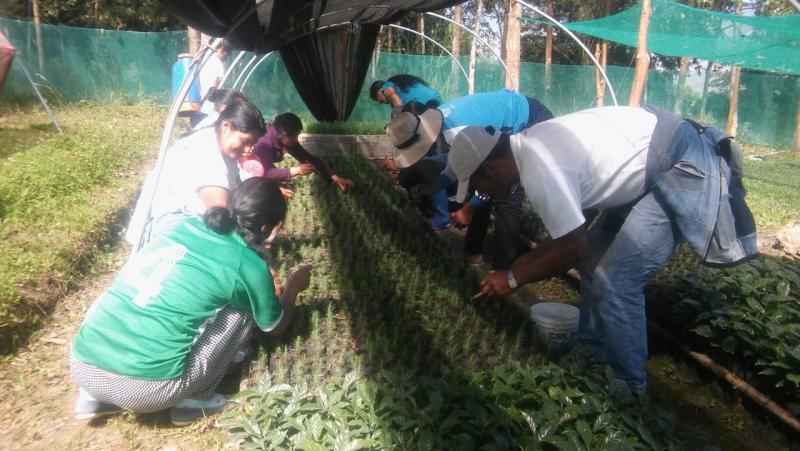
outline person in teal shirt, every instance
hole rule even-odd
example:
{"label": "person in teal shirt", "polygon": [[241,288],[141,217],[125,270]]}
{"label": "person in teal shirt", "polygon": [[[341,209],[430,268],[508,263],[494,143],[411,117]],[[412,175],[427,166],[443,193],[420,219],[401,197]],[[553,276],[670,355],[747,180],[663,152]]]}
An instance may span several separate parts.
{"label": "person in teal shirt", "polygon": [[378,80],[372,83],[370,87],[370,96],[375,102],[392,105],[392,117],[396,116],[406,106],[413,102],[420,104],[421,107],[432,108],[438,107],[442,102],[440,95],[423,80],[418,77],[407,74],[399,74],[388,78],[387,80]]}
{"label": "person in teal shirt", "polygon": [[152,241],[128,261],[107,289],[94,301],[72,343],[70,358],[70,370],[80,386],[75,411],[76,419],[88,419],[117,412],[123,409],[143,413],[171,408],[171,421],[178,425],[187,424],[196,418],[223,410],[226,398],[213,392],[229,365],[251,335],[254,324],[267,333],[279,334],[292,318],[294,296],[309,285],[309,267],[303,267],[290,277],[281,296],[277,297],[263,248],[264,239],[285,218],[286,202],[277,185],[260,178],[250,178],[234,190],[230,208],[212,207],[202,217],[188,217]]}

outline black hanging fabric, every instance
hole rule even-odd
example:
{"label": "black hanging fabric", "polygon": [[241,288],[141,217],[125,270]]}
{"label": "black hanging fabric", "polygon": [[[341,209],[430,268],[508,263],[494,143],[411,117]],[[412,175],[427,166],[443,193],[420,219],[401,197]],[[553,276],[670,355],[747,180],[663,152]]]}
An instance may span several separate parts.
{"label": "black hanging fabric", "polygon": [[354,108],[365,77],[380,28],[378,24],[362,25],[349,25],[329,28],[306,35],[280,47],[280,54],[298,92],[313,115],[319,120],[346,120]]}
{"label": "black hanging fabric", "polygon": [[438,10],[458,4],[465,0],[391,0],[385,1],[349,0],[161,0],[186,24],[214,37],[225,36],[233,48],[261,53],[278,49],[297,89],[311,112],[320,120],[346,119],[352,110],[369,66],[369,60],[376,41],[379,25],[395,22],[409,12],[422,12]]}

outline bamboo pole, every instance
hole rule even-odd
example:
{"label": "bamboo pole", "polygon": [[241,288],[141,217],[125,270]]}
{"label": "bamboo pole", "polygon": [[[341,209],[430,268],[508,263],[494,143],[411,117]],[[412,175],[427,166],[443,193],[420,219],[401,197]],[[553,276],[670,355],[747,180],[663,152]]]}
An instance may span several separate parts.
{"label": "bamboo pole", "polygon": [[681,57],[680,61],[679,70],[679,77],[675,96],[674,111],[677,114],[682,114],[682,107],[684,95],[684,91],[686,82],[688,67],[688,63],[689,61],[687,57]]}
{"label": "bamboo pole", "polygon": [[[472,35],[471,42],[469,60],[468,79],[468,93],[473,95],[475,86],[475,77],[477,54],[477,39]],[[474,32],[479,35],[480,32],[480,28],[483,11],[483,0],[477,0],[476,11],[476,15],[474,25]]]}
{"label": "bamboo pole", "polygon": [[187,33],[189,44],[189,53],[194,57],[199,51],[201,47],[201,34],[198,30],[191,27],[187,27]]}
{"label": "bamboo pole", "polygon": [[39,72],[44,72],[44,51],[42,38],[41,25],[41,21],[39,4],[39,0],[32,0],[32,5],[36,39],[37,44],[38,60],[38,64]]}
{"label": "bamboo pole", "polygon": [[629,105],[634,106],[639,106],[645,86],[650,59],[647,49],[647,36],[652,9],[651,4],[651,0],[643,0],[641,13],[637,46],[635,71],[629,99]]}
{"label": "bamboo pole", "polygon": [[509,68],[509,72],[506,76],[505,83],[506,88],[515,89],[519,86],[520,72],[521,27],[519,19],[521,11],[521,5],[515,0],[507,0],[506,4],[507,10],[505,33],[505,52],[506,64]]}
{"label": "bamboo pole", "polygon": [[[796,156],[800,157],[800,96],[798,96],[798,99],[796,111],[796,124],[794,144],[794,151]],[[798,86],[800,89],[800,77],[798,80]]]}
{"label": "bamboo pole", "polygon": [[738,95],[740,80],[740,68],[736,67],[732,67],[731,72],[729,99],[729,105],[726,126],[726,133],[727,133],[735,137],[737,133],[738,123]]}
{"label": "bamboo pole", "polygon": [[787,425],[797,432],[800,432],[800,422],[789,412],[764,395],[758,390],[716,362],[705,354],[693,351],[686,345],[666,330],[653,322],[648,321],[648,327],[667,341],[674,347],[678,349],[707,369],[728,382],[737,390],[743,393],[749,398],[766,409]]}
{"label": "bamboo pole", "polygon": [[[545,53],[545,73],[544,77],[545,89],[545,97],[548,98],[551,90],[552,82],[552,70],[551,66],[552,62],[553,34],[553,29],[552,25],[547,25],[546,28]],[[553,17],[553,0],[547,0],[547,14]]]}
{"label": "bamboo pole", "polygon": [[[425,28],[424,13],[418,13],[418,31],[421,35],[425,35]],[[425,39],[420,36],[418,38],[418,42],[419,54],[425,54],[426,49],[425,44]]]}

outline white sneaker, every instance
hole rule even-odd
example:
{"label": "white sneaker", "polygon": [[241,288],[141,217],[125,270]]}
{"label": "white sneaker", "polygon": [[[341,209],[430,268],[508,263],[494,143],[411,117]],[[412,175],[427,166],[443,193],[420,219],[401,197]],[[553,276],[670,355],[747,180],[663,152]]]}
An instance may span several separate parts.
{"label": "white sneaker", "polygon": [[170,409],[170,419],[172,424],[178,426],[183,426],[191,423],[200,418],[221,412],[224,408],[227,402],[227,398],[219,394],[215,394],[207,400],[189,399],[182,400]]}
{"label": "white sneaker", "polygon": [[92,397],[87,391],[82,388],[79,388],[79,395],[74,408],[74,416],[76,420],[87,420],[112,415],[121,412],[123,409],[115,405],[101,402]]}

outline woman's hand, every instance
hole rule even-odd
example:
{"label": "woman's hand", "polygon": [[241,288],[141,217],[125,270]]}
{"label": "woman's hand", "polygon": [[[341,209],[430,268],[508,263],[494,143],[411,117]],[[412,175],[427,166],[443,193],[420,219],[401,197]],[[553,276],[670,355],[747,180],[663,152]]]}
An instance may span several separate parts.
{"label": "woman's hand", "polygon": [[331,178],[332,182],[334,183],[344,192],[353,187],[354,187],[354,182],[348,179],[341,177],[337,175],[333,175]]}
{"label": "woman's hand", "polygon": [[290,199],[294,196],[294,192],[291,190],[287,188],[280,186],[279,185],[279,189],[281,193],[285,199]]}
{"label": "woman's hand", "polygon": [[292,177],[303,176],[313,173],[315,169],[313,165],[308,163],[303,163],[298,166],[290,168],[290,173]]}

